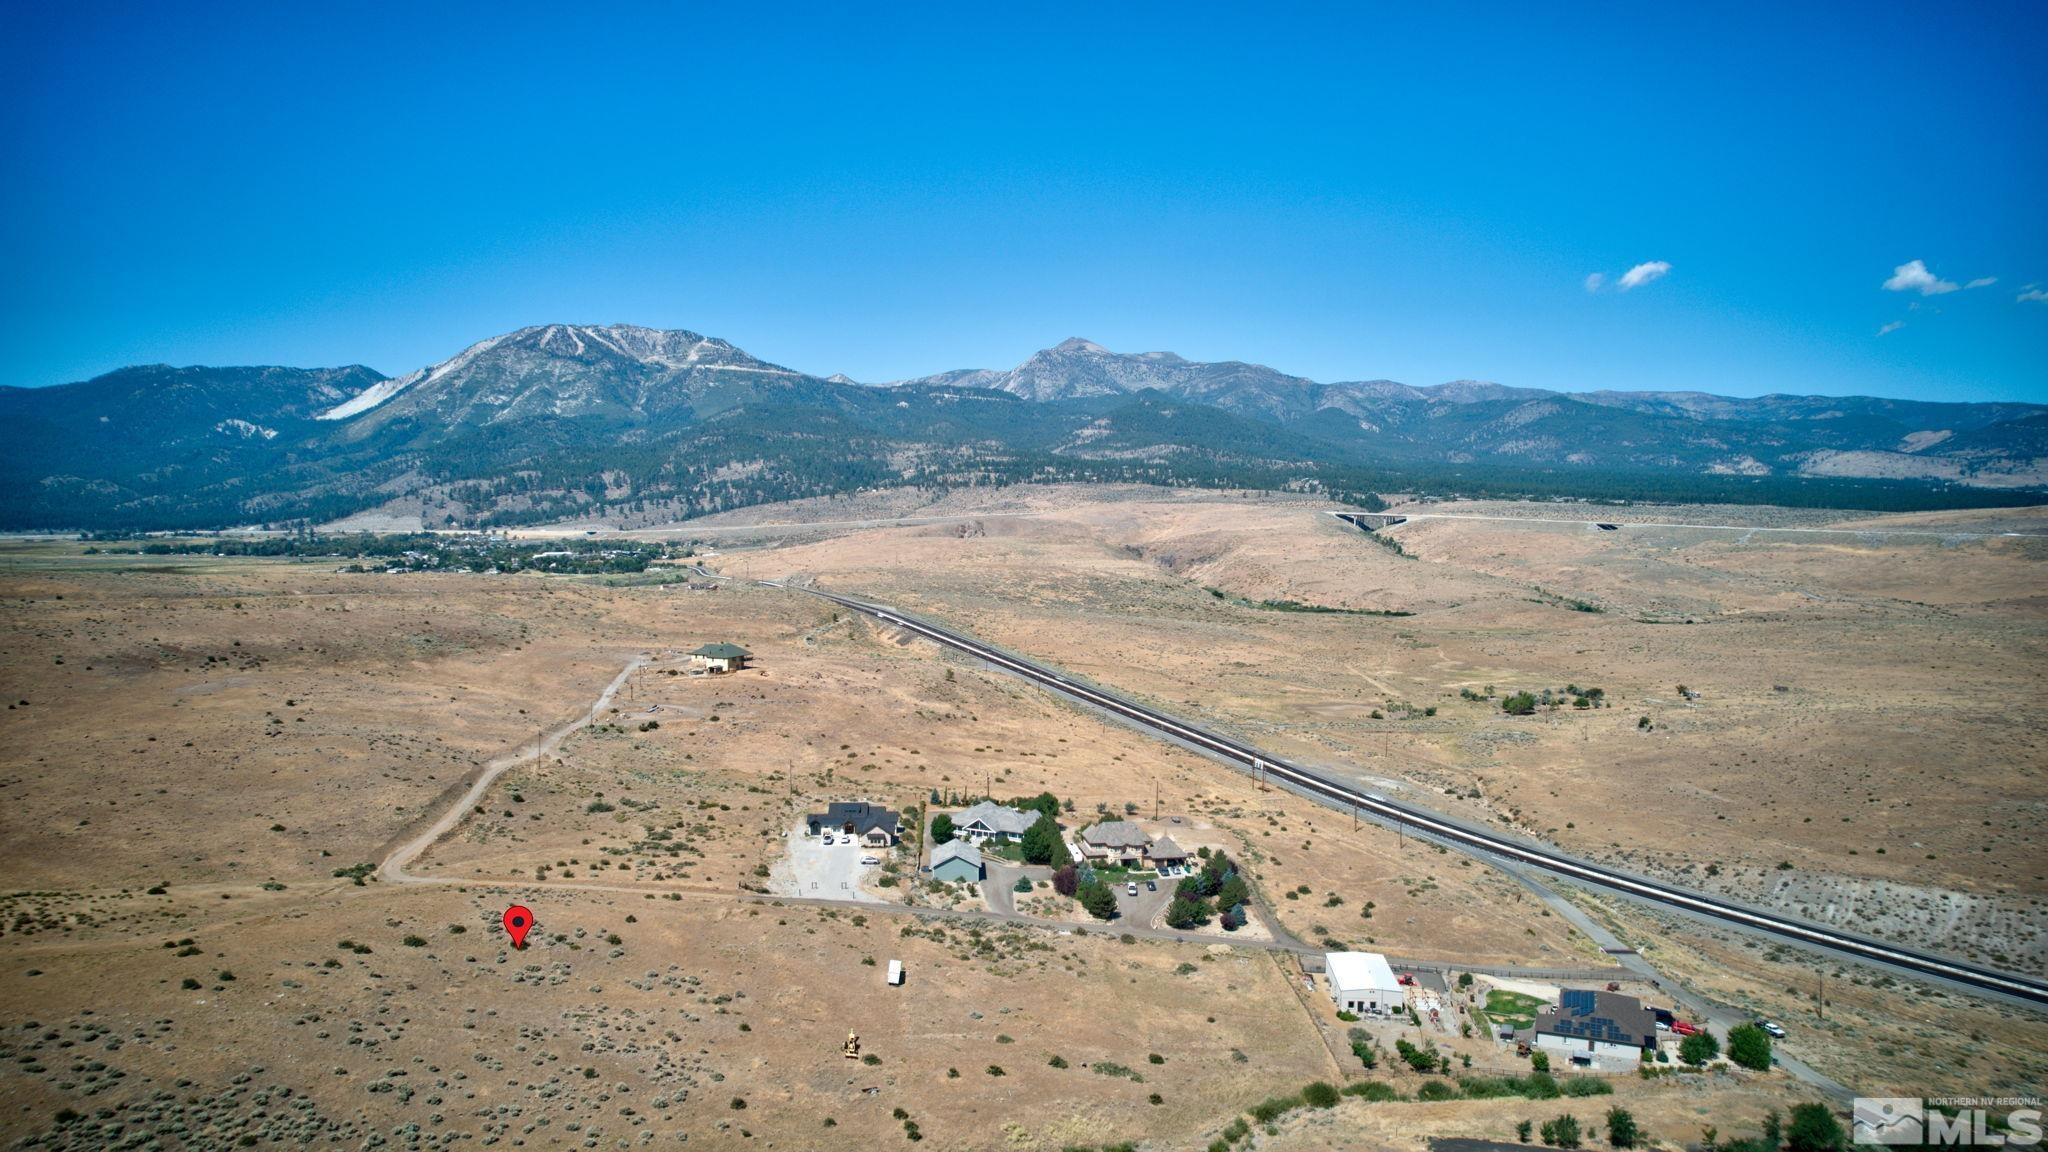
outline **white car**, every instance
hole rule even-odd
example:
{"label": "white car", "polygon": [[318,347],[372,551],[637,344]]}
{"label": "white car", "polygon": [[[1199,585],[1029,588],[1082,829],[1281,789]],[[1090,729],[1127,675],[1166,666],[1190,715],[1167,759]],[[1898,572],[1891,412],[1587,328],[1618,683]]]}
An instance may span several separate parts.
{"label": "white car", "polygon": [[1134,897],[1138,894],[1138,888],[1135,882],[1127,883],[1127,895]]}
{"label": "white car", "polygon": [[862,857],[860,861],[862,865],[877,865],[881,862],[877,857],[870,855]]}
{"label": "white car", "polygon": [[823,835],[823,844],[828,846],[834,844],[834,837],[829,834]]}
{"label": "white car", "polygon": [[1760,1019],[1755,1023],[1762,1029],[1774,1038],[1783,1039],[1787,1034],[1783,1028],[1774,1022],[1766,1019]]}

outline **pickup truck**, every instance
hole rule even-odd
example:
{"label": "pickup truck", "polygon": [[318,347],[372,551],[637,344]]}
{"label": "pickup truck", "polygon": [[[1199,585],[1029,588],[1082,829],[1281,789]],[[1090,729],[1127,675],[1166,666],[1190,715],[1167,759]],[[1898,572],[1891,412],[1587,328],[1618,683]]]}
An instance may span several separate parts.
{"label": "pickup truck", "polygon": [[1782,1039],[1787,1036],[1786,1030],[1774,1022],[1767,1019],[1760,1018],[1755,1021],[1756,1025],[1774,1038]]}

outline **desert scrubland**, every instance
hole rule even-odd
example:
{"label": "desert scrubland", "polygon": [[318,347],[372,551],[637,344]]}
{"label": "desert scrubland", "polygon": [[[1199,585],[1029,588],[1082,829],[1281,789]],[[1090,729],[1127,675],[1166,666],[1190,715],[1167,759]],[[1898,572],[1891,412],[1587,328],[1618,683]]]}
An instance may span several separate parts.
{"label": "desert scrubland", "polygon": [[[804,903],[774,890],[793,824],[830,800],[865,799],[915,811],[936,791],[1060,796],[1078,824],[1129,805],[1241,860],[1281,941],[1332,941],[1451,966],[1600,966],[1600,952],[1512,877],[1321,808],[794,591],[535,575],[353,574],[308,561],[90,555],[74,540],[0,545],[0,891],[0,1141],[44,1147],[360,1144],[557,1146],[894,1144],[914,1132],[945,1147],[1205,1146],[1244,1108],[1312,1081],[1383,1080],[1412,1097],[1421,1077],[1348,1059],[1328,998],[1303,990],[1295,958],[1250,940],[1176,941],[1115,924],[919,918],[913,843],[864,906]],[[667,533],[697,540],[726,575],[800,579],[897,604],[1448,813],[1515,828],[1603,860],[2022,971],[2042,972],[2041,741],[2026,717],[2043,686],[2042,540],[1973,536],[1814,535],[1420,519],[1385,533],[1398,552],[1304,498],[1132,489],[1010,489],[932,497],[903,493],[752,509]],[[1695,992],[1787,1023],[1786,1050],[1858,1089],[1992,1094],[2039,1084],[2048,1034],[2041,1018],[1579,894],[1574,898]],[[1764,1110],[1814,1097],[1786,1074],[1616,1080],[1611,1100],[1346,1101],[1281,1117],[1260,1147],[1414,1147],[1431,1134],[1513,1139],[1517,1121],[1626,1104],[1663,1145],[1753,1130]],[[1623,521],[2048,532],[2048,519],[2012,512],[1872,518],[1775,510],[1633,509]],[[452,804],[487,766],[571,722],[633,660],[642,662],[599,719],[495,777],[474,810],[394,880],[373,869]],[[684,652],[710,640],[745,644],[756,666],[725,677],[688,676]],[[1434,1036],[1475,1071],[1525,1068],[1489,1040]],[[496,918],[512,899],[534,907],[540,924],[526,952],[508,950]],[[1500,697],[1548,688],[1563,705],[1509,717]],[[1553,506],[1431,506],[1416,511],[1553,516]],[[902,989],[882,983],[890,958],[912,973]],[[878,1063],[843,1057],[849,1030]]]}

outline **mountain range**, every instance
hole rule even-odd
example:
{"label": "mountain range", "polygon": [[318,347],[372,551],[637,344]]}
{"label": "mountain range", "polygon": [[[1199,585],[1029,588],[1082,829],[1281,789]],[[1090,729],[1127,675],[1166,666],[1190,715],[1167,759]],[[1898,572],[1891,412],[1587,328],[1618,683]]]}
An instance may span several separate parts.
{"label": "mountain range", "polygon": [[875,487],[1099,480],[1307,490],[1364,503],[1377,491],[1740,501],[1878,508],[2034,502],[2048,484],[2048,406],[1797,396],[1734,398],[1687,392],[1557,392],[1467,380],[1422,387],[1384,380],[1321,383],[1249,362],[1193,362],[1168,352],[1122,354],[1070,338],[1007,370],[968,369],[874,386],[792,370],[691,331],[550,323],[486,339],[437,364],[392,378],[362,366],[335,368],[137,366],[47,389],[0,388],[0,526],[11,529],[192,528],[331,520],[374,509],[431,527],[504,525],[598,516],[629,524],[672,520],[741,505]]}

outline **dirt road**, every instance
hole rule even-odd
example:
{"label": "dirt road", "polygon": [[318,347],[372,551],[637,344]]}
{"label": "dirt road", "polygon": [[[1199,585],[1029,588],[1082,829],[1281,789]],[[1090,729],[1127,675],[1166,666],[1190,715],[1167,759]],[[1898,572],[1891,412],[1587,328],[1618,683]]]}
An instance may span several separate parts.
{"label": "dirt road", "polygon": [[649,661],[649,656],[642,654],[632,658],[600,694],[587,712],[576,719],[548,733],[536,745],[528,745],[490,761],[478,778],[439,819],[413,839],[397,847],[380,864],[378,874],[381,879],[397,883],[441,883],[454,882],[409,874],[404,869],[436,841],[453,829],[474,807],[498,777],[511,768],[540,758],[555,750],[572,733],[596,721],[634,672]]}

